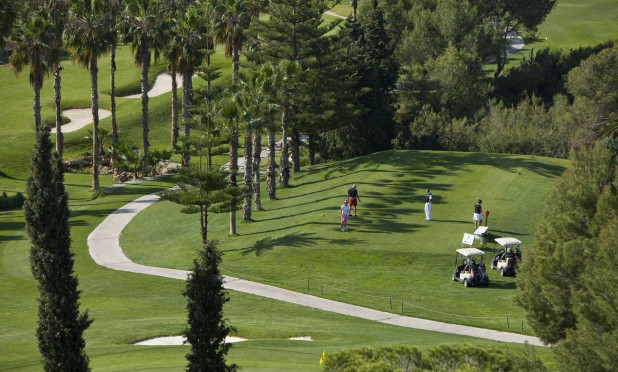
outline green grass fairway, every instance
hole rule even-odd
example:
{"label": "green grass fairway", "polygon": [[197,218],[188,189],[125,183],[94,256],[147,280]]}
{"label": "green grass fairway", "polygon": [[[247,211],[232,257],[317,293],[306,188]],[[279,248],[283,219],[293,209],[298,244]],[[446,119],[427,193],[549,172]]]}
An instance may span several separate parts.
{"label": "green grass fairway", "polygon": [[[114,271],[97,266],[89,257],[86,242],[87,235],[111,212],[140,196],[170,187],[172,181],[158,181],[119,189],[112,195],[90,200],[88,183],[90,175],[82,174],[67,174],[67,184],[71,199],[72,248],[75,253],[75,270],[80,282],[82,311],[87,308],[94,322],[85,334],[92,371],[179,371],[184,369],[188,347],[179,346],[153,347],[129,345],[135,341],[156,336],[177,335],[184,329],[186,321],[185,298],[181,295],[184,285],[182,281]],[[398,343],[414,344],[423,349],[446,343],[451,344],[500,345],[499,343],[444,334],[406,329],[320,311],[240,293],[230,292],[231,301],[225,307],[226,315],[237,329],[237,335],[251,340],[235,345],[228,359],[242,366],[244,371],[320,371],[318,362],[323,350],[328,353],[351,347],[365,346],[376,347]],[[36,284],[31,275],[28,257],[29,243],[23,229],[23,217],[21,211],[0,211],[0,310],[0,371],[37,371],[41,369],[36,343],[35,331],[37,315],[36,302],[37,295]],[[552,358],[548,348],[536,348],[540,356],[551,364]],[[287,337],[310,336],[314,342],[288,341]],[[518,345],[507,346],[517,349]]]}
{"label": "green grass fairway", "polygon": [[[533,247],[535,226],[541,221],[545,193],[567,164],[564,160],[470,153],[413,151],[409,152],[385,152],[342,162],[313,166],[294,176],[290,189],[278,190],[278,200],[263,202],[264,211],[253,213],[254,222],[238,224],[239,237],[228,237],[228,215],[210,215],[209,238],[217,239],[224,254],[222,269],[225,274],[387,311],[400,312],[403,300],[405,314],[449,322],[507,331],[507,315],[512,330],[521,332],[522,310],[514,305],[515,279],[500,277],[497,271],[490,270],[490,286],[468,289],[449,279],[454,268],[455,251],[459,246],[464,232],[473,233],[472,215],[474,202],[481,197],[485,209],[490,209],[489,224],[491,237],[512,236],[523,240],[525,249]],[[179,207],[169,202],[159,202],[139,214],[123,232],[121,243],[130,258],[142,264],[187,269],[199,245],[199,223],[196,215],[185,215],[179,212]],[[348,233],[341,232],[339,226],[339,209],[347,190],[353,183],[358,184],[361,201],[357,217],[350,217]],[[433,220],[427,224],[424,220],[424,194],[428,186],[434,193]],[[491,252],[489,244],[486,248],[488,260]],[[532,332],[524,325],[524,333]]]}
{"label": "green grass fairway", "polygon": [[559,0],[556,6],[539,28],[537,36],[540,40],[529,46],[536,49],[546,47],[565,50],[576,49],[582,46],[592,46],[608,40],[618,38],[618,3],[614,0],[588,0],[584,1],[570,0]]}

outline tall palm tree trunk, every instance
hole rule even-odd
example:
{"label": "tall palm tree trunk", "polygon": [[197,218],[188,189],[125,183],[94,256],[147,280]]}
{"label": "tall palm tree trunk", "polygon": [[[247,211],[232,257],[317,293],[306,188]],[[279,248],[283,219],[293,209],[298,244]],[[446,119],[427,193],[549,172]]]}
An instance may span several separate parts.
{"label": "tall palm tree trunk", "polygon": [[[268,153],[267,176],[266,182],[268,198],[271,200],[276,199],[276,174],[275,151],[275,131],[272,129],[268,129]],[[272,122],[270,127],[273,128]]]}
{"label": "tall palm tree trunk", "polygon": [[149,99],[148,94],[149,87],[148,80],[148,73],[150,62],[150,51],[143,51],[141,61],[141,73],[142,111],[142,120],[141,120],[143,136],[142,135],[143,143],[142,174],[149,175],[148,153],[149,149],[149,143],[148,138],[149,138],[148,115],[148,103]]}
{"label": "tall palm tree trunk", "polygon": [[253,141],[253,160],[252,167],[254,179],[252,185],[255,196],[254,206],[255,210],[259,211],[262,210],[261,203],[260,176],[261,148],[261,140],[262,136],[260,130],[256,130],[254,134]]}
{"label": "tall palm tree trunk", "polygon": [[293,128],[292,131],[291,149],[292,167],[292,173],[296,173],[300,172],[300,134],[297,128]]}
{"label": "tall palm tree trunk", "polygon": [[[192,80],[193,70],[188,70],[183,72],[183,86],[182,109],[182,122],[183,126],[182,128],[184,137],[187,138],[190,136],[190,124],[189,122],[192,117],[192,115],[189,109],[192,103]],[[187,142],[186,147],[186,151],[183,152],[182,161],[182,167],[188,167],[190,160],[189,145]]]}
{"label": "tall palm tree trunk", "polygon": [[281,120],[282,134],[282,141],[280,161],[280,166],[279,185],[282,187],[288,187],[289,183],[290,172],[289,167],[289,148],[287,139],[288,131],[287,124],[288,108],[284,106],[282,112]]}
{"label": "tall palm tree trunk", "polygon": [[[230,166],[230,172],[229,181],[231,187],[237,187],[238,158],[238,134],[233,132],[230,136],[229,161]],[[236,235],[236,200],[235,196],[232,200],[230,207],[230,235]]]}
{"label": "tall palm tree trunk", "polygon": [[56,150],[59,155],[60,159],[62,159],[63,153],[64,136],[62,132],[61,101],[61,79],[60,72],[62,68],[59,63],[54,63],[54,96],[55,108],[56,130]]}
{"label": "tall palm tree trunk", "polygon": [[92,167],[92,173],[93,177],[92,184],[92,190],[96,191],[100,189],[99,180],[99,166],[100,162],[99,141],[99,130],[98,126],[99,122],[98,108],[98,85],[97,72],[98,74],[97,57],[92,57],[90,63],[91,96],[92,105],[91,105],[93,121],[93,131],[92,135],[93,139],[92,158],[93,158]]}
{"label": "tall palm tree trunk", "polygon": [[244,180],[245,195],[243,207],[243,221],[247,222],[251,220],[251,208],[253,193],[252,180],[253,182],[253,146],[251,132],[247,130],[244,137],[245,145],[244,158],[245,156],[245,167]]}
{"label": "tall palm tree trunk", "polygon": [[33,89],[33,116],[35,133],[39,133],[38,132],[41,126],[41,110],[40,97],[40,93],[42,86],[42,78],[37,78],[38,73],[34,73],[35,76],[32,83]]}
{"label": "tall palm tree trunk", "polygon": [[[114,42],[111,47],[110,52],[110,94],[111,116],[112,129],[111,138],[114,145],[118,144],[118,131],[116,117],[116,111],[115,88],[115,77],[116,65],[115,61],[116,51],[116,43]],[[114,165],[117,158],[117,154],[116,149],[113,145],[112,147],[111,164]]]}
{"label": "tall palm tree trunk", "polygon": [[172,150],[176,145],[178,140],[179,135],[178,120],[178,108],[177,89],[176,70],[176,66],[172,62],[171,66],[172,86],[172,105],[171,114],[172,118],[171,127],[171,146]]}
{"label": "tall palm tree trunk", "polygon": [[233,75],[232,74],[233,81],[232,79],[233,84],[236,84],[238,80],[239,66],[239,49],[235,41],[232,47],[232,57]]}

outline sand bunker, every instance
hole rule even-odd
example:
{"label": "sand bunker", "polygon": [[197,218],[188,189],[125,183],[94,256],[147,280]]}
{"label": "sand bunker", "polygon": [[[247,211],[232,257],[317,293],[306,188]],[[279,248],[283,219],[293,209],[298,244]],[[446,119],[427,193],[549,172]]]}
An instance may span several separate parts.
{"label": "sand bunker", "polygon": [[[170,336],[166,337],[159,337],[146,340],[135,343],[133,345],[148,346],[178,346],[186,344],[186,338],[183,336]],[[238,342],[247,341],[248,339],[238,337],[234,337],[228,336],[226,339],[226,343],[234,343]],[[310,336],[301,336],[299,337],[292,337],[287,340],[300,341],[313,341]]]}
{"label": "sand bunker", "polygon": [[[80,129],[92,123],[92,110],[89,108],[85,109],[74,109],[63,111],[62,114],[68,118],[69,118],[70,122],[66,124],[62,125],[62,132],[65,133],[72,132]],[[103,109],[99,109],[98,114],[100,120],[111,116],[111,111]],[[56,129],[55,127],[51,129],[51,133],[56,133]]]}

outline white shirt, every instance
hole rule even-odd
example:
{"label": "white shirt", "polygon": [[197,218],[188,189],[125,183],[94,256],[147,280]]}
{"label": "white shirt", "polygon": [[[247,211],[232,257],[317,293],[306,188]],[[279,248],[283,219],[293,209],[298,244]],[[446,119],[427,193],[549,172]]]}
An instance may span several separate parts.
{"label": "white shirt", "polygon": [[349,215],[349,209],[348,205],[345,204],[341,206],[342,215]]}

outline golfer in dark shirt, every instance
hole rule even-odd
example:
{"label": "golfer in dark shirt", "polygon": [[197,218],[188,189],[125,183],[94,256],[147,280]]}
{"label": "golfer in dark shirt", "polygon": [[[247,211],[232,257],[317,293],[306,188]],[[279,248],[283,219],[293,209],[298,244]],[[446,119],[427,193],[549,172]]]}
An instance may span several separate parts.
{"label": "golfer in dark shirt", "polygon": [[354,216],[356,216],[357,202],[358,201],[360,201],[356,187],[358,186],[354,185],[348,191],[347,195],[349,200],[349,204],[350,210],[354,207]]}

